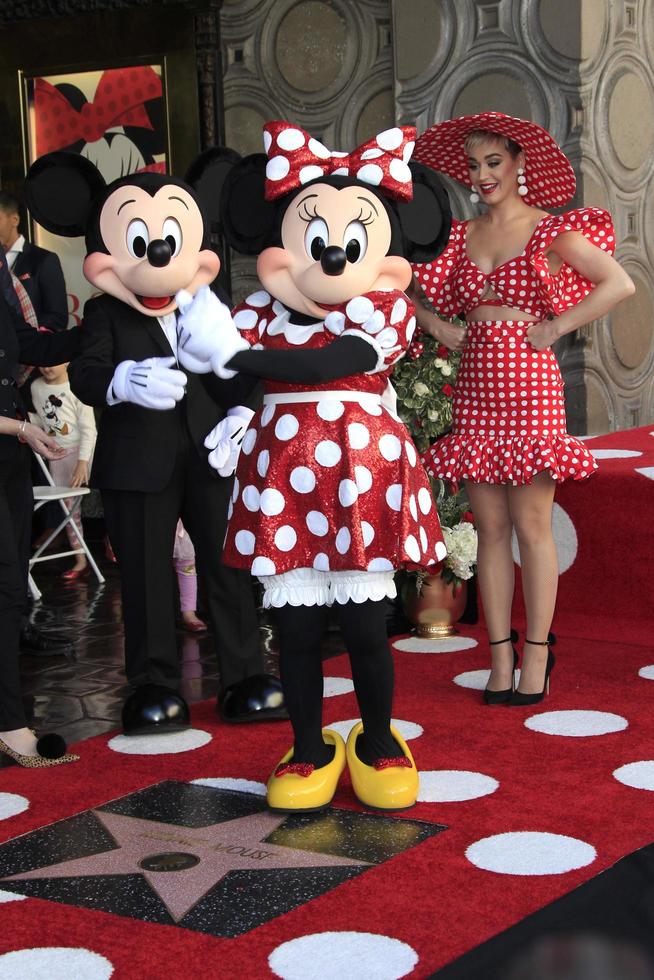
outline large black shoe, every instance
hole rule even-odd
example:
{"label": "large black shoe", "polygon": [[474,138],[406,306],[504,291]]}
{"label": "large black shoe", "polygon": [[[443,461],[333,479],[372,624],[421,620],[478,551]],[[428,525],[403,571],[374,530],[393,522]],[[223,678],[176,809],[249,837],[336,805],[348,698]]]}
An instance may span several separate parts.
{"label": "large black shoe", "polygon": [[223,721],[231,723],[242,723],[288,719],[288,713],[285,706],[281,683],[278,678],[268,674],[257,674],[229,686],[219,693],[217,703],[217,712]]}
{"label": "large black shoe", "polygon": [[72,656],[74,652],[74,644],[70,638],[60,634],[43,632],[30,623],[23,627],[20,634],[19,645],[20,653],[35,656],[49,657],[56,656]]}
{"label": "large black shoe", "polygon": [[136,689],[127,699],[122,710],[122,727],[125,735],[135,735],[164,733],[184,731],[190,727],[190,713],[187,703],[181,695],[172,689],[160,685],[148,684]]}

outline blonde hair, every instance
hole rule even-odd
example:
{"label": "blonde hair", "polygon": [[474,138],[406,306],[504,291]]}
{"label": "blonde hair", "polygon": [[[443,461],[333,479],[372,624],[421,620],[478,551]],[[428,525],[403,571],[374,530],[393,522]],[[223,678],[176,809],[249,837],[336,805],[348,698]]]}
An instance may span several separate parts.
{"label": "blonde hair", "polygon": [[469,153],[485,142],[500,142],[514,160],[522,151],[522,147],[518,143],[506,136],[489,130],[478,129],[472,131],[467,137],[464,143],[464,150]]}

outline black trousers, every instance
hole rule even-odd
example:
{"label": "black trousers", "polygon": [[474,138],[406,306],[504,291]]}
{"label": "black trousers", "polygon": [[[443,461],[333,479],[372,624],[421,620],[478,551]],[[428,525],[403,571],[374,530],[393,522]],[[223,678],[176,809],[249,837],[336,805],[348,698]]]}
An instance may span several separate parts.
{"label": "black trousers", "polygon": [[0,436],[3,452],[0,462],[0,731],[8,731],[24,727],[27,723],[22,703],[19,666],[19,636],[26,603],[33,505],[33,496],[30,475],[31,452],[14,437]]}
{"label": "black trousers", "polygon": [[214,477],[205,461],[200,459],[184,430],[170,483],[160,492],[102,490],[102,496],[107,530],[120,568],[125,639],[125,659],[127,679],[132,687],[152,683],[177,688],[180,681],[180,666],[175,633],[175,578],[172,557],[177,520],[181,517],[195,548],[197,573],[203,585],[209,616],[214,633],[221,685],[225,687],[263,670],[263,658],[251,577],[247,572],[224,566],[221,559],[227,521],[227,511],[233,480]]}

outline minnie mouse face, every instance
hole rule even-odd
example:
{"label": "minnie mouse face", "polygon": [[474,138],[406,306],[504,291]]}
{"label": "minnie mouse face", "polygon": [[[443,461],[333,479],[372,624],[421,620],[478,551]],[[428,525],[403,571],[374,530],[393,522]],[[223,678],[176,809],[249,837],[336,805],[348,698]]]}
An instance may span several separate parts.
{"label": "minnie mouse face", "polygon": [[[411,281],[411,262],[427,262],[441,253],[449,238],[451,215],[447,193],[433,169],[409,161],[415,135],[413,127],[396,128],[381,134],[351,153],[332,152],[297,126],[276,120],[264,126],[265,154],[256,154],[228,163],[223,159],[220,177],[220,225],[227,242],[239,253],[257,255],[257,272],[264,289],[291,310],[322,319],[328,307],[338,306],[357,296],[377,290],[405,290]],[[213,150],[200,157],[186,178],[208,187],[221,162],[221,151]]]}
{"label": "minnie mouse face", "polygon": [[104,249],[88,253],[83,266],[84,275],[93,285],[148,315],[161,316],[176,309],[175,293],[182,288],[193,294],[202,285],[212,283],[220,270],[220,261],[213,251],[202,248],[205,233],[203,219],[196,201],[187,190],[174,184],[164,184],[153,195],[137,184],[123,184],[106,198],[99,216],[99,233]]}
{"label": "minnie mouse face", "polygon": [[85,277],[97,288],[151,317],[164,315],[176,309],[175,294],[182,288],[194,294],[200,286],[212,283],[220,269],[220,259],[209,246],[209,227],[205,220],[199,197],[188,183],[157,173],[131,174],[107,185],[96,167],[82,156],[58,151],[39,158],[30,168],[25,187],[28,206],[35,219],[51,232],[69,237],[85,235],[87,252],[83,267]]}
{"label": "minnie mouse face", "polygon": [[405,289],[411,280],[411,266],[401,255],[388,255],[393,235],[390,216],[381,198],[367,185],[332,178],[330,182],[315,182],[300,191],[288,202],[281,224],[281,245],[263,249],[256,264],[259,279],[268,292],[290,308],[303,313],[324,317],[326,306],[341,304],[354,296],[378,289]]}

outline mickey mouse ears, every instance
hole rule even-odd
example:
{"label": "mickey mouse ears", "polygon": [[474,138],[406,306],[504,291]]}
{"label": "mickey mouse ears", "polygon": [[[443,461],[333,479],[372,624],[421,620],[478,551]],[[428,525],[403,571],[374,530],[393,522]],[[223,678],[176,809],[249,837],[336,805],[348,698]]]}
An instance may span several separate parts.
{"label": "mickey mouse ears", "polygon": [[50,232],[67,237],[77,237],[85,234],[88,217],[93,201],[107,186],[98,169],[86,158],[78,154],[62,151],[57,151],[38,158],[30,168],[25,182],[25,199],[32,217]]}
{"label": "mickey mouse ears", "polygon": [[522,199],[529,205],[545,208],[556,207],[566,204],[575,194],[576,180],[572,165],[551,135],[537,123],[496,112],[486,112],[448,120],[430,127],[417,140],[413,158],[453,178],[467,187],[471,186],[468,167],[468,157],[463,146],[467,138],[474,130],[484,130],[510,138],[521,146],[525,157],[528,194]]}

